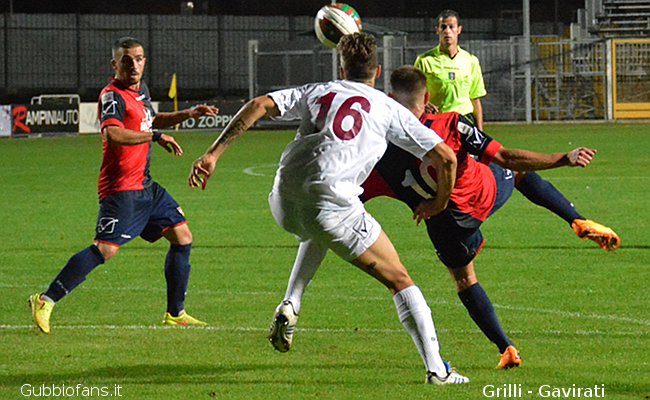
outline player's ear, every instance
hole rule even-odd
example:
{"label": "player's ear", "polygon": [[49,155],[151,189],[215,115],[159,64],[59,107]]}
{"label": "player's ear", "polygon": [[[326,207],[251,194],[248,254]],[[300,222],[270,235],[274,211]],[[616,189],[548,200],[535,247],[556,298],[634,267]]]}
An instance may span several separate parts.
{"label": "player's ear", "polygon": [[376,71],[375,79],[379,78],[381,75],[382,70],[381,68],[381,64],[378,64],[375,73]]}
{"label": "player's ear", "polygon": [[117,61],[114,59],[112,59],[111,62],[111,68],[115,71],[117,71]]}
{"label": "player's ear", "polygon": [[424,103],[425,105],[429,103],[430,98],[430,94],[428,90],[425,90],[424,97]]}
{"label": "player's ear", "polygon": [[458,35],[460,35],[462,31],[462,25],[459,25],[458,28]]}
{"label": "player's ear", "polygon": [[341,65],[339,68],[339,75],[340,79],[344,80],[345,78],[345,72],[343,67]]}

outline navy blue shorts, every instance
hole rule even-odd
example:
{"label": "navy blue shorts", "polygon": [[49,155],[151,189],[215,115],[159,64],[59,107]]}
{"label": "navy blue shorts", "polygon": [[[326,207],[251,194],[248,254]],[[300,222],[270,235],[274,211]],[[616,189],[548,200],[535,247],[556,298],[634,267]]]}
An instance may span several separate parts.
{"label": "navy blue shorts", "polygon": [[166,190],[155,182],[143,190],[119,192],[109,196],[100,201],[95,240],[121,246],[129,242],[139,236],[150,242],[154,242],[162,236],[163,232],[172,227],[186,223],[186,219],[179,205]]}
{"label": "navy blue shorts", "polygon": [[514,175],[512,171],[499,166],[490,162],[489,167],[494,175],[497,187],[497,192],[494,205],[490,212],[490,216],[501,208],[508,200],[511,196],[514,189],[515,183]]}
{"label": "navy blue shorts", "polygon": [[[480,229],[481,222],[459,211],[447,208],[443,213],[426,221],[427,228],[430,239],[434,245],[439,259],[449,268],[459,268],[464,267],[470,263],[480,251],[484,243],[484,239]],[[489,166],[496,180],[497,192],[495,203],[489,215],[491,215],[503,206],[510,197],[514,188],[514,177],[511,171],[491,163]]]}

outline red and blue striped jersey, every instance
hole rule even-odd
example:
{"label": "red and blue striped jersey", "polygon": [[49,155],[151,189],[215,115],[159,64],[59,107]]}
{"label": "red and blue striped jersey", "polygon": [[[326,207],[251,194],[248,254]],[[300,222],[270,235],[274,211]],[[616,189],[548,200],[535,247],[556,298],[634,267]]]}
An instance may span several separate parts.
{"label": "red and blue striped jersey", "polygon": [[[424,114],[419,121],[437,133],[453,150],[457,157],[457,176],[455,185],[451,195],[449,207],[478,220],[485,221],[494,205],[497,190],[494,176],[487,165],[502,146],[477,128],[468,120],[456,112],[439,114]],[[435,171],[427,159],[422,161],[394,145],[389,144],[387,151],[362,186],[364,190],[362,198],[366,200],[383,195],[398,199],[406,203],[413,209],[422,201],[435,196],[436,186]],[[477,156],[479,163],[471,155]]]}
{"label": "red and blue striped jersey", "polygon": [[[151,179],[149,172],[152,142],[148,142],[135,145],[122,145],[110,142],[102,131],[103,151],[103,161],[101,166],[98,184],[98,192],[100,200],[114,193],[130,190],[141,190],[150,183]],[[125,86],[116,79],[112,79],[110,83],[100,92],[98,110],[101,131],[109,125],[136,131],[145,132],[151,131],[155,112],[152,106],[148,88],[145,83],[141,81],[139,90],[135,91]]]}

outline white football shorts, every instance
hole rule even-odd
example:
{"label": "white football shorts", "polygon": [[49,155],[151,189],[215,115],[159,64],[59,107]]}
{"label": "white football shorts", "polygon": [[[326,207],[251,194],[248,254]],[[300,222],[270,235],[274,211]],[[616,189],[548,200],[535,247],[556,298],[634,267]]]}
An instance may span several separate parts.
{"label": "white football shorts", "polygon": [[367,213],[360,201],[346,208],[341,208],[337,210],[323,209],[312,204],[306,205],[292,200],[291,196],[284,196],[274,191],[269,196],[269,203],[272,214],[280,227],[293,234],[301,241],[310,239],[325,245],[346,261],[350,261],[360,256],[378,239],[382,229],[380,225],[371,215]]}

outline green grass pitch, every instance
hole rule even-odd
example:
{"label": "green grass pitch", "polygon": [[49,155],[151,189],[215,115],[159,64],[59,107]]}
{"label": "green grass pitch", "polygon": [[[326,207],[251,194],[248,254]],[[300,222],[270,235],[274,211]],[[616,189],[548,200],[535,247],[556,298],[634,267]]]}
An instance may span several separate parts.
{"label": "green grass pitch", "polygon": [[252,131],[235,143],[221,161],[207,191],[191,190],[185,185],[190,163],[216,138],[216,133],[177,133],[186,155],[176,159],[155,146],[151,174],[180,201],[194,234],[193,269],[187,301],[188,312],[211,323],[208,328],[168,329],[160,326],[165,304],[163,262],[167,245],[161,241],[152,245],[138,239],[123,248],[115,259],[91,273],[88,280],[54,309],[51,336],[42,335],[32,325],[26,297],[45,288],[72,254],[91,244],[97,211],[96,183],[101,157],[100,136],[30,140],[0,140],[1,213],[0,236],[0,399],[20,399],[43,387],[105,387],[112,395],[117,384],[123,399],[487,399],[485,388],[522,387],[522,398],[539,399],[538,388],[604,387],[607,399],[648,399],[650,395],[650,241],[647,234],[650,184],[647,126],[635,124],[491,125],[487,130],[505,145],[542,151],[565,151],[584,144],[600,150],[592,165],[586,169],[562,169],[542,172],[587,216],[616,229],[624,244],[616,253],[606,253],[591,242],[579,240],[563,220],[531,204],[515,191],[509,203],[483,226],[487,243],[476,264],[479,278],[494,303],[503,325],[523,354],[523,366],[517,370],[497,371],[498,353],[469,318],[456,295],[448,274],[436,257],[423,227],[416,228],[405,205],[386,199],[374,199],[367,208],[381,222],[432,309],[444,356],[473,381],[463,387],[435,387],[424,385],[424,368],[410,338],[399,323],[388,290],[330,253],[306,294],[292,351],[284,355],[274,351],[264,338],[275,306],[282,298],[297,245],[293,237],[276,226],[268,210],[267,197],[279,155],[294,133]]}

